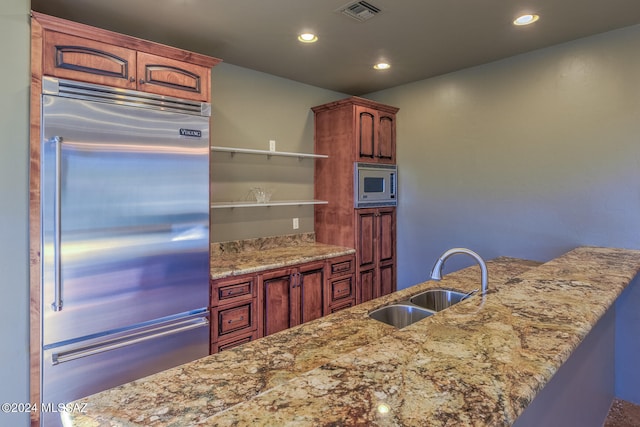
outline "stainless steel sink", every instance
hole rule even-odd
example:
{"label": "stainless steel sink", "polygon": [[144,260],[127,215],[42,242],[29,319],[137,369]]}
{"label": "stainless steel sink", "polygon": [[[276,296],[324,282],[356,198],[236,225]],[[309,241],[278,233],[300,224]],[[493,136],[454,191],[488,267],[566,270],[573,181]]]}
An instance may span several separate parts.
{"label": "stainless steel sink", "polygon": [[446,289],[432,289],[416,295],[409,299],[411,303],[423,308],[436,312],[443,310],[459,302],[466,297],[470,296],[470,293],[463,293]]}
{"label": "stainless steel sink", "polygon": [[400,329],[434,314],[434,312],[426,309],[409,304],[403,303],[397,303],[391,305],[385,306],[377,309],[368,314],[369,316],[374,319],[385,323]]}

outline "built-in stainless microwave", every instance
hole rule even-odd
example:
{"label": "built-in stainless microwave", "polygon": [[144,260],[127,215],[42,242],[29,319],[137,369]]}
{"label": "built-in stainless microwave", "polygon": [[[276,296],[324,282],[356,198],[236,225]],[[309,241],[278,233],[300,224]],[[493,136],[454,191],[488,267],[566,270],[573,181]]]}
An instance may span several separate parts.
{"label": "built-in stainless microwave", "polygon": [[383,206],[397,206],[397,165],[362,163],[356,162],[354,165],[354,204],[356,208],[374,207]]}

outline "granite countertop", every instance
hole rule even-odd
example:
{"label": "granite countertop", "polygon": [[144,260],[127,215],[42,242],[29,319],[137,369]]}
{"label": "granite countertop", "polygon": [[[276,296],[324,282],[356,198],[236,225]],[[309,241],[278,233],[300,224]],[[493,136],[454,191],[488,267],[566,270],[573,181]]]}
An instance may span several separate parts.
{"label": "granite countertop", "polygon": [[211,250],[211,279],[217,279],[285,267],[302,263],[316,261],[339,256],[354,254],[354,249],[315,242],[315,233],[304,233],[304,234],[280,236],[258,239],[253,239],[213,244]]}
{"label": "granite countertop", "polygon": [[484,298],[476,296],[400,330],[368,318],[367,313],[375,308],[407,297],[428,288],[446,287],[466,292],[479,286],[479,268],[473,267],[447,275],[440,283],[430,281],[232,349],[85,398],[86,413],[70,413],[73,426],[105,426],[266,425],[422,425],[426,418],[433,425],[510,425],[551,378],[640,269],[640,251],[585,247],[576,249],[545,264],[503,257],[488,262],[489,292]]}

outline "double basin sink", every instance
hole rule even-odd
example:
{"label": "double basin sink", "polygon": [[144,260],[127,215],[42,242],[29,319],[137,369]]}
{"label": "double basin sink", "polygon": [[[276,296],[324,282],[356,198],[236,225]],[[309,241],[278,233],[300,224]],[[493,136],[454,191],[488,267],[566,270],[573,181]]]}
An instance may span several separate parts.
{"label": "double basin sink", "polygon": [[381,307],[369,313],[370,318],[383,322],[400,329],[434,314],[451,306],[471,296],[475,291],[468,293],[463,293],[448,289],[431,289],[418,294],[412,297],[408,300]]}

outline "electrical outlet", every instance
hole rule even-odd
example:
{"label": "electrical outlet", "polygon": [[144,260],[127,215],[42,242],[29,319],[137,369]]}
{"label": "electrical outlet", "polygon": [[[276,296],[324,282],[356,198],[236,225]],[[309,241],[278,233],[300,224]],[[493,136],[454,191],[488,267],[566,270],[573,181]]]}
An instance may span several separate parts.
{"label": "electrical outlet", "polygon": [[274,140],[269,140],[269,151],[273,152],[276,151],[276,141]]}
{"label": "electrical outlet", "polygon": [[293,218],[293,229],[298,229],[299,227],[299,218]]}

